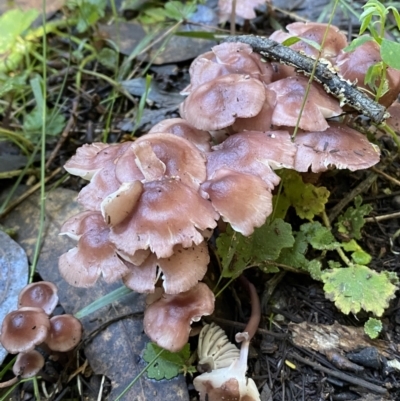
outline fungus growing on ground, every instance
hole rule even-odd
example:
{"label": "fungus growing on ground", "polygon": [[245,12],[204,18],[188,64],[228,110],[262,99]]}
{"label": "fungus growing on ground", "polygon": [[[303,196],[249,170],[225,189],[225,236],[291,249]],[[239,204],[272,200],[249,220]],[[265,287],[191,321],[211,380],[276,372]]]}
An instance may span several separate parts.
{"label": "fungus growing on ground", "polygon": [[200,373],[210,372],[213,370],[228,367],[235,361],[239,359],[240,353],[239,349],[233,344],[229,340],[223,329],[213,323],[204,326],[199,335],[197,352],[199,360],[198,362],[197,369]]}
{"label": "fungus growing on ground", "polygon": [[[296,126],[305,95],[308,82],[308,78],[301,76],[296,76],[279,80],[267,85],[267,89],[273,90],[276,94],[276,104],[272,114],[272,124],[280,126]],[[323,131],[329,127],[325,119],[341,115],[342,111],[337,99],[329,95],[320,87],[316,85],[311,85],[298,126],[302,129],[312,131]]]}
{"label": "fungus growing on ground", "polygon": [[[329,30],[325,40],[323,48],[321,50],[321,57],[328,60],[333,61],[343,48],[347,47],[347,40],[345,34],[340,31],[338,27],[323,23],[309,22],[294,22],[286,26],[287,33],[280,30],[274,32],[270,37],[270,39],[281,43],[287,39],[294,36],[315,42],[317,44],[321,45],[327,29]],[[318,56],[319,50],[311,44],[301,40],[290,46],[293,49],[299,52],[302,52],[308,56],[316,58]]]}
{"label": "fungus growing on ground", "polygon": [[202,316],[211,314],[214,310],[214,295],[205,283],[199,283],[188,291],[174,295],[164,294],[160,291],[156,297],[151,297],[152,303],[147,306],[144,317],[144,330],[151,340],[161,347],[173,352],[177,352],[182,349],[188,340],[191,328],[191,323],[199,321]]}
{"label": "fungus growing on ground", "polygon": [[18,308],[25,307],[33,307],[42,308],[46,314],[50,315],[54,310],[57,305],[58,301],[57,288],[53,283],[45,281],[40,282],[32,283],[24,287],[21,291],[18,298]]}
{"label": "fungus growing on ground", "polygon": [[207,401],[233,400],[242,401],[260,401],[260,396],[258,390],[253,380],[246,377],[248,353],[250,341],[254,335],[258,327],[261,317],[261,308],[259,299],[254,285],[248,282],[248,280],[241,276],[241,282],[246,287],[250,294],[252,309],[251,316],[244,332],[236,334],[236,341],[241,343],[240,355],[238,359],[234,360],[229,367],[219,368],[203,374],[195,378],[193,383],[196,389],[200,394],[200,401]]}
{"label": "fungus growing on ground", "polygon": [[[357,47],[352,51],[340,53],[336,60],[336,67],[340,75],[344,78],[354,83],[361,88],[366,89],[366,93],[373,98],[373,91],[369,85],[365,81],[367,73],[370,67],[381,61],[380,48],[376,41],[370,40]],[[386,70],[386,77],[388,81],[388,91],[377,101],[388,108],[396,99],[399,95],[400,91],[400,71],[389,67]],[[373,83],[379,87],[380,82]]]}
{"label": "fungus growing on ground", "polygon": [[369,168],[379,162],[380,156],[379,148],[369,142],[365,136],[343,124],[330,122],[330,127],[326,130],[322,132],[300,132],[296,135],[295,142],[297,149],[295,160],[295,170],[301,172],[306,172],[310,169],[315,173],[326,171],[330,167],[335,167],[339,169],[348,169],[352,171]]}
{"label": "fungus growing on ground", "polygon": [[261,110],[266,98],[266,94],[264,86],[261,81],[247,75],[239,74],[229,74],[205,83],[194,89],[181,105],[180,110],[181,116],[188,121],[195,127],[201,130],[217,130],[228,127],[234,123],[237,118],[248,118],[255,117]]}
{"label": "fungus growing on ground", "polygon": [[0,341],[3,346],[9,353],[14,354],[22,352],[27,352],[33,350],[35,346],[40,344],[46,340],[50,327],[49,317],[41,308],[31,307],[24,307],[6,314],[2,324],[0,336]]}
{"label": "fungus growing on ground", "polygon": [[15,377],[5,382],[0,382],[0,388],[3,388],[11,386],[16,383],[20,379],[24,379],[32,377],[38,374],[45,364],[44,358],[37,350],[32,350],[27,352],[22,352],[18,354],[12,369]]}
{"label": "fungus growing on ground", "polygon": [[[256,17],[254,9],[266,3],[264,0],[235,0],[235,7],[234,11],[236,16],[246,19],[252,19]],[[233,11],[232,9],[233,5],[233,0],[218,0],[219,20],[220,23],[225,22],[229,20]]]}
{"label": "fungus growing on ground", "polygon": [[67,352],[74,348],[80,342],[82,334],[82,326],[79,320],[73,316],[69,314],[60,315],[54,316],[50,319],[50,327],[48,336],[45,342],[52,351]]}

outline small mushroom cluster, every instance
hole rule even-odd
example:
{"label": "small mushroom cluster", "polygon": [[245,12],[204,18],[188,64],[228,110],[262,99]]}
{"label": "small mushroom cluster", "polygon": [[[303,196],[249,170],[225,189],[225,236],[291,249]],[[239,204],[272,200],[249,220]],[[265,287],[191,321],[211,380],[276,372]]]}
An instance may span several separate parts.
{"label": "small mushroom cluster", "polygon": [[[188,95],[180,107],[181,118],[164,120],[135,141],[112,145],[99,143],[82,146],[65,166],[68,172],[90,181],[81,191],[77,199],[86,209],[63,224],[61,232],[77,241],[77,246],[60,257],[59,268],[63,278],[73,286],[90,287],[102,276],[107,283],[122,279],[126,286],[138,292],[149,294],[143,327],[150,338],[164,348],[174,351],[181,349],[187,341],[191,322],[213,312],[214,296],[207,286],[200,282],[206,273],[209,260],[207,240],[220,219],[228,223],[239,233],[250,236],[256,227],[262,226],[272,211],[272,192],[281,180],[274,170],[282,168],[294,169],[301,172],[321,172],[333,167],[355,170],[367,168],[379,162],[379,150],[361,134],[338,120],[343,111],[338,100],[327,94],[318,83],[312,83],[305,103],[308,79],[296,73],[294,68],[263,60],[249,45],[238,43],[222,43],[194,60],[190,68],[190,84],[182,93]],[[352,78],[352,62],[345,59],[353,55],[342,50],[347,43],[343,34],[335,27],[330,26],[322,57],[343,73],[344,78],[361,80],[360,76]],[[288,26],[289,34],[277,31],[272,38],[281,41],[292,35],[306,38],[308,42],[297,42],[293,47],[315,58],[315,49],[307,43],[311,40],[320,44],[327,25],[296,23]],[[294,141],[290,136],[298,122],[300,128]]]}
{"label": "small mushroom cluster", "polygon": [[72,349],[79,343],[82,333],[82,327],[80,321],[71,315],[67,314],[50,317],[58,303],[57,287],[52,283],[43,281],[27,285],[20,293],[18,300],[18,309],[7,314],[4,319],[1,327],[0,342],[9,353],[18,355],[13,366],[13,371],[16,377],[5,383],[0,383],[1,388],[15,383],[18,378],[27,378],[35,376],[44,366],[45,361],[43,355],[35,347],[45,344],[51,351],[66,352]]}

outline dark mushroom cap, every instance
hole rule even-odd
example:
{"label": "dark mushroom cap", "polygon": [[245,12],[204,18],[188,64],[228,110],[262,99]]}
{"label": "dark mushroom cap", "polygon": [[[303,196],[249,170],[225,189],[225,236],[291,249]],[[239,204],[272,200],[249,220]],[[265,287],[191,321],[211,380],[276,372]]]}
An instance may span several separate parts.
{"label": "dark mushroom cap", "polygon": [[27,352],[33,350],[35,346],[44,342],[48,334],[50,327],[49,317],[41,308],[31,307],[23,307],[15,311],[8,313],[5,317],[2,324],[0,337],[0,341],[3,346],[9,353],[14,354],[21,352]]}
{"label": "dark mushroom cap", "polygon": [[65,314],[63,315],[53,316],[50,320],[50,325],[49,334],[45,342],[51,350],[55,351],[64,352],[68,351],[72,349],[80,342],[82,335],[82,326],[79,320],[73,316],[69,314]]}
{"label": "dark mushroom cap", "polygon": [[45,363],[43,356],[36,350],[32,350],[28,352],[23,352],[19,353],[13,366],[13,373],[18,377],[23,378],[29,378],[34,376],[38,374],[43,367]]}
{"label": "dark mushroom cap", "polygon": [[57,288],[53,283],[45,281],[40,282],[32,283],[24,287],[21,291],[18,298],[18,308],[25,307],[33,307],[42,308],[46,314],[50,315],[54,310],[57,305],[58,301]]}

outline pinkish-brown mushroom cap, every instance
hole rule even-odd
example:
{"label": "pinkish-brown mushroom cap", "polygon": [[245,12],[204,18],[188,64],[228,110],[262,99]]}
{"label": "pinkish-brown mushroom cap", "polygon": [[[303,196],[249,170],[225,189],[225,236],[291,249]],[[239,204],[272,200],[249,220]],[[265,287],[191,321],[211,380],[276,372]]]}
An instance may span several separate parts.
{"label": "pinkish-brown mushroom cap", "polygon": [[44,357],[36,350],[32,350],[28,352],[23,352],[19,353],[13,366],[13,372],[17,377],[24,378],[29,378],[34,376],[38,374],[43,367],[45,363]]}
{"label": "pinkish-brown mushroom cap", "polygon": [[0,341],[3,346],[9,353],[14,354],[21,352],[27,352],[33,350],[35,346],[42,343],[46,338],[50,328],[49,317],[41,308],[31,307],[23,307],[15,311],[8,313],[5,317],[2,324],[0,337]]}
{"label": "pinkish-brown mushroom cap", "polygon": [[170,119],[163,120],[151,128],[148,134],[157,133],[170,133],[177,136],[181,137],[189,141],[195,145],[200,151],[205,152],[209,152],[211,148],[210,141],[211,143],[211,138],[210,134],[206,131],[199,130],[189,124],[186,120],[179,118],[172,118]]}
{"label": "pinkish-brown mushroom cap", "polygon": [[25,307],[33,307],[42,308],[46,314],[50,315],[54,310],[57,305],[58,301],[57,288],[53,283],[45,281],[40,282],[32,283],[24,287],[21,291],[18,298],[18,308]]}
{"label": "pinkish-brown mushroom cap", "polygon": [[73,217],[64,224],[63,229],[66,234],[71,229],[79,239],[77,246],[60,256],[59,261],[59,270],[64,279],[70,284],[77,287],[89,287],[95,284],[100,275],[108,282],[113,282],[120,278],[128,272],[128,268],[118,256],[115,246],[109,240],[109,234],[110,230],[103,218],[100,212],[84,212]]}
{"label": "pinkish-brown mushroom cap", "polygon": [[252,235],[255,227],[259,227],[265,223],[266,219],[272,212],[272,197],[271,190],[267,184],[259,177],[252,175],[240,173],[227,169],[220,169],[214,174],[212,179],[205,182],[201,187],[209,196],[214,208],[218,211],[224,221],[230,223],[234,230],[239,232],[246,236]]}
{"label": "pinkish-brown mushroom cap", "polygon": [[119,249],[128,254],[132,255],[139,249],[149,249],[160,258],[165,258],[172,255],[174,246],[180,244],[186,248],[194,244],[198,245],[203,241],[203,237],[198,230],[204,230],[208,228],[214,228],[219,215],[215,212],[210,203],[201,197],[199,193],[175,179],[166,179],[158,181],[144,183],[144,191],[129,219],[116,226],[112,227],[110,234],[110,239]]}
{"label": "pinkish-brown mushroom cap", "polygon": [[209,261],[209,255],[206,243],[202,242],[201,244],[187,248],[183,248],[180,244],[175,246],[173,255],[167,258],[162,258],[158,259],[153,253],[139,266],[130,265],[129,273],[123,279],[125,285],[129,288],[138,292],[154,292],[156,282],[160,275],[163,280],[163,287],[166,294],[176,294],[187,291],[198,283],[198,281],[202,280],[206,272]]}
{"label": "pinkish-brown mushroom cap", "polygon": [[[368,69],[373,65],[381,61],[380,51],[380,47],[375,41],[371,40],[362,44],[352,51],[348,52],[342,52],[337,58],[335,67],[338,69],[340,75],[354,83],[359,87],[364,88],[371,92],[370,86],[364,82]],[[386,77],[388,80],[388,91],[379,100],[380,103],[387,107],[391,105],[397,98],[400,92],[400,71],[392,68],[388,67],[386,71]]]}
{"label": "pinkish-brown mushroom cap", "polygon": [[[277,96],[276,103],[272,116],[272,123],[279,126],[296,126],[308,83],[307,77],[297,76],[279,80],[267,85],[268,89],[275,91]],[[334,117],[342,113],[339,103],[336,99],[329,95],[317,84],[313,83],[310,88],[299,123],[299,127],[305,130],[312,131],[323,131],[329,127],[326,118]]]}
{"label": "pinkish-brown mushroom cap", "polygon": [[209,180],[213,178],[215,173],[220,169],[229,169],[241,173],[253,175],[262,179],[268,186],[272,190],[280,181],[279,177],[273,172],[273,169],[284,168],[292,168],[294,164],[294,158],[296,150],[287,131],[269,131],[265,132],[249,131],[240,133],[232,135],[221,144],[213,147],[213,152],[208,154],[207,173]]}
{"label": "pinkish-brown mushroom cap", "polygon": [[368,141],[366,137],[357,131],[343,124],[331,122],[329,128],[322,132],[299,132],[295,139],[297,150],[294,169],[301,172],[306,172],[310,167],[312,172],[320,172],[325,171],[330,167],[335,167],[339,169],[348,169],[352,171],[369,168],[379,162],[380,157],[379,148]]}
{"label": "pinkish-brown mushroom cap", "polygon": [[174,352],[181,350],[187,342],[191,328],[190,326],[193,321],[198,321],[202,316],[211,314],[214,309],[214,296],[211,290],[203,283],[199,283],[194,287],[186,292],[174,295],[163,294],[159,299],[147,307],[144,317],[144,330],[151,340],[158,344],[161,347]]}
{"label": "pinkish-brown mushroom cap", "polygon": [[80,342],[82,335],[82,326],[79,320],[73,316],[69,314],[60,315],[54,316],[50,319],[50,327],[48,336],[45,342],[51,350],[56,351],[62,352],[66,352],[72,349]]}
{"label": "pinkish-brown mushroom cap", "polygon": [[[265,0],[236,0],[235,5],[235,12],[236,16],[246,19],[252,19],[256,17],[254,9],[261,5],[265,4]],[[229,20],[232,12],[232,8],[233,0],[219,0],[218,3],[219,19],[220,24]]]}
{"label": "pinkish-brown mushroom cap", "polygon": [[215,79],[201,85],[194,90],[190,94],[181,105],[180,111],[182,117],[195,127],[201,130],[217,130],[228,127],[234,123],[237,118],[250,118],[255,116],[260,112],[266,98],[265,88],[261,81],[247,75],[235,74],[230,74]]}

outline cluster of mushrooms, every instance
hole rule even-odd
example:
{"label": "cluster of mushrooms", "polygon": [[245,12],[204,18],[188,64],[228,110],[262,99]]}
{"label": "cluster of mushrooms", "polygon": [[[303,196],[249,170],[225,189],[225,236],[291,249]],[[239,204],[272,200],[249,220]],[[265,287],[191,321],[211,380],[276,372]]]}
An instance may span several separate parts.
{"label": "cluster of mushrooms", "polygon": [[[20,378],[29,378],[38,374],[45,364],[45,360],[42,354],[44,352],[66,352],[72,350],[81,341],[82,329],[80,321],[70,314],[51,316],[58,303],[57,287],[52,283],[44,281],[27,285],[21,290],[18,300],[18,309],[6,314],[1,327],[0,342],[9,354],[18,354],[13,367],[14,378],[6,382],[0,383],[0,388],[12,385]],[[38,351],[36,347],[42,348],[42,353]]]}
{"label": "cluster of mushrooms", "polygon": [[[343,110],[339,101],[330,95],[316,82],[311,85],[300,119],[299,114],[309,81],[292,67],[264,60],[247,45],[239,43],[222,43],[194,60],[190,68],[190,84],[182,93],[187,96],[180,108],[181,118],[164,120],[135,141],[116,144],[95,143],[82,146],[65,166],[67,171],[90,181],[79,194],[78,200],[85,210],[64,223],[61,232],[77,241],[77,246],[60,257],[59,268],[63,278],[73,286],[91,287],[101,275],[107,283],[122,279],[125,285],[135,291],[149,294],[144,319],[144,329],[148,336],[160,346],[172,351],[179,351],[187,343],[191,323],[214,311],[214,295],[206,284],[200,282],[206,273],[209,260],[207,242],[220,218],[246,237],[263,224],[272,211],[272,192],[281,180],[274,170],[284,168],[318,173],[334,167],[353,171],[370,167],[379,162],[379,149],[368,141],[365,136],[347,125],[355,115],[351,110]],[[344,78],[362,87],[368,67],[380,60],[379,47],[373,42],[366,42],[351,53],[342,50],[347,44],[346,36],[335,27],[314,23],[294,23],[287,26],[288,32],[277,31],[270,38],[280,42],[293,35],[320,43],[327,28],[328,33],[321,57]],[[389,90],[381,100],[388,107],[400,92],[400,72],[388,68]],[[314,59],[319,51],[305,42],[300,41],[291,47]],[[203,387],[201,398],[211,400],[209,387]],[[290,137],[297,123],[300,128],[294,138]]]}

